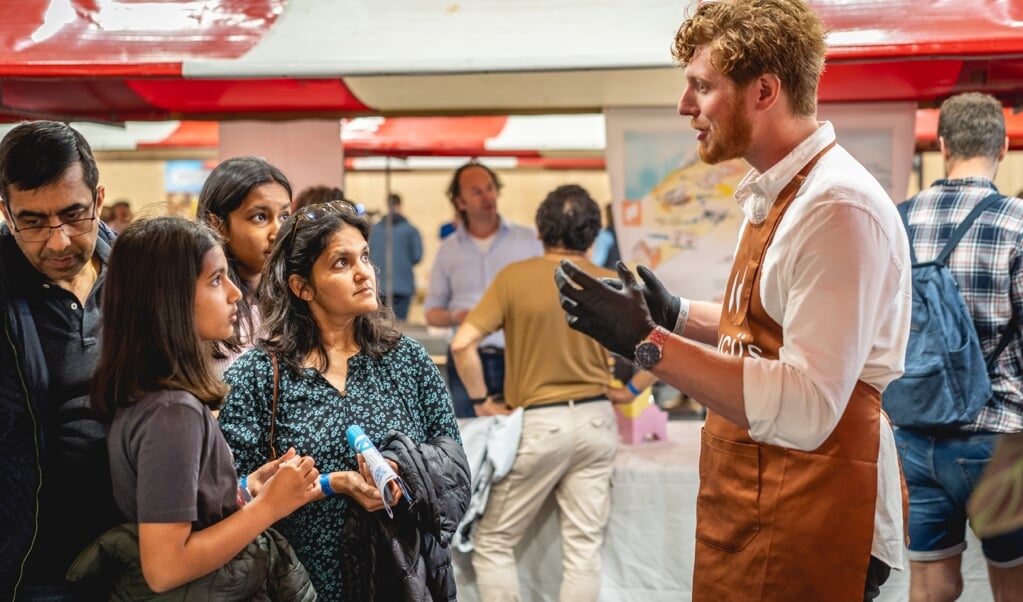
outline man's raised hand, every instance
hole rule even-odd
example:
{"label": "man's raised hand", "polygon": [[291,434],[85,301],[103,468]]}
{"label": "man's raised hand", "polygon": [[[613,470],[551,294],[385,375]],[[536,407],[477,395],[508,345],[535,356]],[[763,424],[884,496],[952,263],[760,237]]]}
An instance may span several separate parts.
{"label": "man's raised hand", "polygon": [[609,350],[629,359],[633,359],[636,345],[658,325],[651,318],[642,289],[632,272],[620,261],[616,266],[622,286],[618,287],[586,274],[569,260],[563,260],[554,274],[559,291],[561,306],[565,311],[570,327],[593,338]]}

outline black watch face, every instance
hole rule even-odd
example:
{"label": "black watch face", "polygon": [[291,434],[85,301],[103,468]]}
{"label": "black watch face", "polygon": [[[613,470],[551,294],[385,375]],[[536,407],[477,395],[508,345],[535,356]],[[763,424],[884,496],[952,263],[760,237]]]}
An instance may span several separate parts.
{"label": "black watch face", "polygon": [[636,347],[635,354],[635,362],[642,368],[646,370],[655,365],[661,359],[661,348],[656,344],[647,340]]}

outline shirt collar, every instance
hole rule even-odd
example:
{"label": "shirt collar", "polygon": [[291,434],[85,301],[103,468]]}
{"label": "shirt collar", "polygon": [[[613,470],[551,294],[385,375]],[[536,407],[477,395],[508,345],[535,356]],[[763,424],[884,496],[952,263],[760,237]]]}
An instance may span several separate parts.
{"label": "shirt collar", "polygon": [[821,122],[817,130],[798,145],[786,156],[762,174],[753,169],[743,178],[733,195],[740,209],[751,223],[758,224],[765,220],[771,207],[782,190],[809,161],[835,139],[834,129],[830,121]]}
{"label": "shirt collar", "polygon": [[[456,229],[454,234],[462,241],[466,241],[470,240],[471,236],[468,231],[468,227],[460,227]],[[501,216],[499,216],[499,229],[491,236],[496,236],[511,229],[510,224]]]}
{"label": "shirt collar", "polygon": [[933,182],[932,187],[941,187],[954,189],[963,188],[985,188],[989,189],[993,192],[998,192],[996,185],[990,179],[980,176],[970,176],[961,178],[953,179],[942,178]]}

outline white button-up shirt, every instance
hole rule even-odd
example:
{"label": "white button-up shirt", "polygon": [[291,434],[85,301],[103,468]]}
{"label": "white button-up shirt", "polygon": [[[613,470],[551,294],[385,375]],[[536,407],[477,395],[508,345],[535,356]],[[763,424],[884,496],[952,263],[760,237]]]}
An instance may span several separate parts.
{"label": "white button-up shirt", "polygon": [[[902,374],[910,320],[912,293],[908,240],[893,201],[873,176],[844,149],[838,145],[825,154],[813,168],[781,220],[764,259],[759,292],[768,315],[783,327],[784,338],[778,362],[746,357],[743,368],[745,408],[753,440],[801,450],[814,450],[830,436],[843,414],[857,379],[881,391]],[[878,489],[872,554],[894,568],[902,569],[904,544],[899,467],[893,432],[882,416],[878,464]],[[766,172],[750,171],[734,194],[748,221],[762,223],[781,190],[808,161],[836,138],[831,123],[823,122],[817,131]]]}

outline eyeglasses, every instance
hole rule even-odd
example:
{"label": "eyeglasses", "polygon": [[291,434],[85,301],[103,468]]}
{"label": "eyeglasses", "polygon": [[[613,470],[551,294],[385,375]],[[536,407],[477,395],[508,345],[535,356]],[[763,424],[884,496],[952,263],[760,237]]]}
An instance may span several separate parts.
{"label": "eyeglasses", "polygon": [[302,221],[315,222],[332,213],[341,213],[351,215],[359,215],[363,213],[360,208],[345,200],[334,200],[328,202],[310,205],[302,208],[294,214],[295,223],[292,226],[289,238],[289,256],[297,232]]}
{"label": "eyeglasses", "polygon": [[92,231],[97,218],[96,211],[96,204],[94,203],[92,216],[85,218],[75,219],[62,222],[55,226],[46,225],[25,227],[20,227],[12,221],[13,230],[26,242],[47,242],[52,235],[54,230],[60,229],[65,236],[72,238],[86,234]]}

